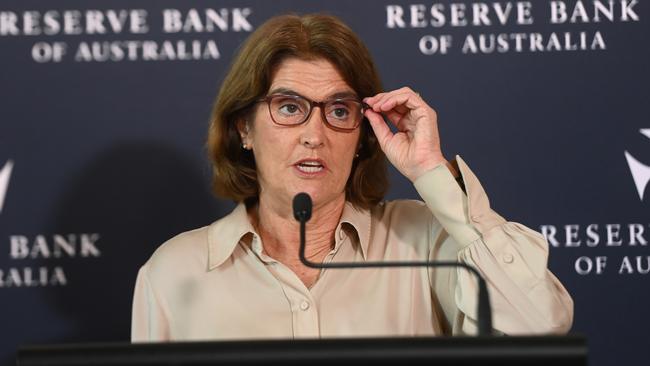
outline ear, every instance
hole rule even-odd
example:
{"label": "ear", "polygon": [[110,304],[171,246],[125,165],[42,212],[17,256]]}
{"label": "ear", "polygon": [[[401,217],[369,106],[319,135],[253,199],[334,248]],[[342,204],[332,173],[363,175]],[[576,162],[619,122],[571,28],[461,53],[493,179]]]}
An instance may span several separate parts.
{"label": "ear", "polygon": [[237,121],[236,126],[242,142],[242,146],[243,148],[248,150],[252,149],[252,140],[249,135],[250,130],[248,122],[244,119],[242,118]]}

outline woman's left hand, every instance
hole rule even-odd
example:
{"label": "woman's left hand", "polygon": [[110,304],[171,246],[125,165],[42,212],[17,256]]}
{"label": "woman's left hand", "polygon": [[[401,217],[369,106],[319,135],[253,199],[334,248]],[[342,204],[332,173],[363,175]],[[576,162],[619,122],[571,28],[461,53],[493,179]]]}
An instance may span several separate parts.
{"label": "woman's left hand", "polygon": [[[408,87],[376,95],[363,100],[372,108],[365,111],[365,115],[369,120],[381,147],[390,162],[406,177],[413,182],[423,174],[440,164],[446,164],[455,176],[455,171],[442,154],[437,122],[437,113],[416,93]],[[384,120],[382,114],[398,129],[394,134]]]}

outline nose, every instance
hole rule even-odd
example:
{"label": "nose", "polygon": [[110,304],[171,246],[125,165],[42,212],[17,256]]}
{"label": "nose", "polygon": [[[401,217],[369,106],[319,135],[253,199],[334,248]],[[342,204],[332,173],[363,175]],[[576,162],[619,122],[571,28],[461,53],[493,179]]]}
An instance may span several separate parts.
{"label": "nose", "polygon": [[302,124],[302,129],[300,137],[300,143],[304,146],[310,148],[317,148],[323,145],[325,140],[326,126],[323,120],[321,108],[320,106],[314,106],[308,119],[306,122]]}

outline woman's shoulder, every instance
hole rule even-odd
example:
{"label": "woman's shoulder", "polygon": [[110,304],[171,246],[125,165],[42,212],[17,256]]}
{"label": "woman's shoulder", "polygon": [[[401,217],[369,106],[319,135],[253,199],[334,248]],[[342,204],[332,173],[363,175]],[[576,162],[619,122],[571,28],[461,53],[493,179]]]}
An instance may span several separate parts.
{"label": "woman's shoulder", "polygon": [[208,230],[209,226],[198,228],[180,233],[169,239],[160,245],[154,252],[149,259],[146,264],[150,269],[167,268],[173,267],[176,270],[190,263],[203,262],[207,262],[207,244]]}
{"label": "woman's shoulder", "polygon": [[246,210],[244,204],[239,204],[228,215],[224,216],[207,226],[181,233],[168,240],[157,248],[146,265],[167,268],[172,265],[176,271],[184,268],[191,271],[198,271],[208,269],[208,260],[216,261],[224,255],[230,254],[243,235],[251,229]]}

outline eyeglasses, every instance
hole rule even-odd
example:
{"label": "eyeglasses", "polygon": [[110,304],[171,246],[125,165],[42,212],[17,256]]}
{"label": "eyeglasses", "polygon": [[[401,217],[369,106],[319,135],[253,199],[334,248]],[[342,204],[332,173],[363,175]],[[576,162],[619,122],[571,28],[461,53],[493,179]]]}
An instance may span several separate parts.
{"label": "eyeglasses", "polygon": [[274,123],[284,126],[296,126],[306,122],[309,118],[314,107],[320,107],[322,119],[328,127],[334,130],[342,132],[349,132],[358,128],[363,118],[363,112],[368,106],[357,99],[351,98],[344,98],[327,100],[320,102],[312,101],[302,96],[296,95],[273,94],[259,100],[257,102],[266,102],[268,106],[271,117]]}

